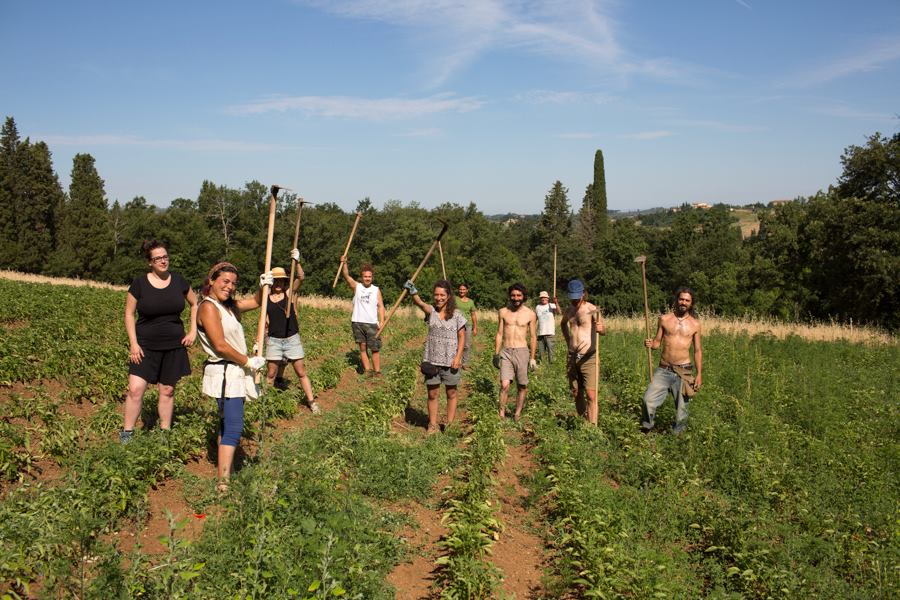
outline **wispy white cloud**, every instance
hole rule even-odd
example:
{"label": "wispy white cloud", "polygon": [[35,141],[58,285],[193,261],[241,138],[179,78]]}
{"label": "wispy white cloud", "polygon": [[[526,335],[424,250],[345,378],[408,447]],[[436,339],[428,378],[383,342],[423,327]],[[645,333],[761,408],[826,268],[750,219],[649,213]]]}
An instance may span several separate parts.
{"label": "wispy white cloud", "polygon": [[422,98],[368,98],[337,96],[274,96],[231,107],[225,110],[232,114],[259,114],[273,112],[297,111],[311,116],[381,121],[407,119],[449,112],[463,113],[479,109],[485,102],[473,97],[455,97],[449,93]]}
{"label": "wispy white cloud", "polygon": [[672,136],[675,133],[665,130],[659,130],[655,131],[648,131],[629,134],[622,134],[617,137],[625,139],[630,139],[642,141],[659,139]]}
{"label": "wispy white cloud", "polygon": [[641,57],[623,47],[619,39],[621,26],[612,15],[619,3],[615,0],[294,0],[299,3],[342,17],[377,21],[411,29],[421,41],[422,53],[427,63],[428,83],[431,88],[440,86],[485,54],[495,50],[520,50],[569,62],[579,62],[592,68],[596,74],[617,77],[636,75],[675,80],[697,70],[689,65],[678,63],[665,57]]}
{"label": "wispy white cloud", "polygon": [[778,84],[785,88],[804,88],[827,83],[837,79],[862,73],[868,73],[878,71],[890,63],[900,60],[900,37],[881,40],[858,52],[834,60],[826,64],[813,68],[801,73],[796,73]]}
{"label": "wispy white cloud", "polygon": [[261,152],[290,149],[291,146],[263,143],[216,139],[149,139],[131,135],[107,134],[83,135],[46,135],[38,134],[34,137],[43,141],[49,145],[87,147],[114,146],[147,147],[188,151],[226,151]]}
{"label": "wispy white cloud", "polygon": [[566,91],[538,90],[533,90],[515,96],[515,100],[525,102],[536,104],[555,104],[559,105],[576,104],[602,104],[610,102],[614,97],[606,93],[588,92]]}
{"label": "wispy white cloud", "polygon": [[423,128],[395,134],[395,137],[407,137],[416,138],[435,137],[439,136],[444,132],[438,128]]}
{"label": "wispy white cloud", "polygon": [[852,107],[844,103],[830,104],[813,109],[814,112],[827,116],[833,117],[875,122],[897,122],[898,118],[897,114],[884,113],[862,110]]}
{"label": "wispy white cloud", "polygon": [[560,139],[585,140],[590,139],[594,139],[597,135],[597,134],[586,132],[573,132],[571,133],[565,133],[557,134],[556,137]]}
{"label": "wispy white cloud", "polygon": [[744,0],[734,0],[737,2],[736,3],[749,10],[752,10],[752,6]]}
{"label": "wispy white cloud", "polygon": [[680,127],[704,129],[722,132],[733,133],[751,133],[765,131],[768,129],[760,126],[725,122],[715,120],[703,119],[677,119],[670,122],[673,125]]}

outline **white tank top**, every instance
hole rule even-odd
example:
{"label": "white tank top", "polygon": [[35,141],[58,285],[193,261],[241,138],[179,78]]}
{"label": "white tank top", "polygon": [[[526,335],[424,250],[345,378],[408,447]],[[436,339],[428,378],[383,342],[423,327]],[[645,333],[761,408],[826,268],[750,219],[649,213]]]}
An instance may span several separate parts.
{"label": "white tank top", "polygon": [[357,282],[353,299],[353,309],[351,319],[352,322],[378,324],[378,310],[379,288],[373,284],[367,288],[361,283]]}
{"label": "white tank top", "polygon": [[[231,398],[238,397],[257,398],[259,394],[253,376],[241,366],[231,363],[217,354],[204,329],[199,327],[198,334],[202,348],[208,354],[209,358],[204,368],[202,391],[205,395],[215,398],[227,397]],[[243,354],[247,355],[247,347],[243,327],[234,314],[213,298],[206,296],[200,302],[211,302],[218,310],[220,314],[225,341],[230,346]]]}

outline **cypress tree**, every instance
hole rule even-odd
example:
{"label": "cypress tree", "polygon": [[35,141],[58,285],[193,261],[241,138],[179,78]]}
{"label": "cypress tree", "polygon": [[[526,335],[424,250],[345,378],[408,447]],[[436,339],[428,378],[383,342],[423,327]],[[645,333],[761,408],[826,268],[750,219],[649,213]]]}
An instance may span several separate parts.
{"label": "cypress tree", "polygon": [[88,154],[77,154],[74,158],[68,199],[63,207],[58,234],[58,245],[50,268],[54,274],[67,276],[92,277],[99,273],[112,254],[112,237],[109,229],[104,184],[96,170],[94,158]]}
{"label": "cypress tree", "polygon": [[545,208],[541,216],[540,225],[545,242],[551,244],[558,244],[562,238],[568,235],[571,230],[571,211],[567,195],[568,191],[558,179],[545,197]]}
{"label": "cypress tree", "polygon": [[28,272],[40,272],[44,270],[49,256],[53,250],[55,233],[55,214],[63,199],[63,193],[56,174],[53,170],[50,150],[44,141],[29,145],[27,141],[20,146],[22,170],[22,200],[17,207],[18,244],[20,251],[18,268]]}
{"label": "cypress tree", "polygon": [[604,162],[602,150],[598,149],[595,154],[594,165],[594,179],[593,184],[594,206],[594,219],[596,227],[598,239],[602,239],[606,235],[608,228],[607,205],[607,196],[605,178]]}
{"label": "cypress tree", "polygon": [[0,267],[17,269],[19,254],[17,212],[16,207],[19,190],[20,164],[21,155],[19,151],[20,139],[13,117],[7,117],[0,135]]}

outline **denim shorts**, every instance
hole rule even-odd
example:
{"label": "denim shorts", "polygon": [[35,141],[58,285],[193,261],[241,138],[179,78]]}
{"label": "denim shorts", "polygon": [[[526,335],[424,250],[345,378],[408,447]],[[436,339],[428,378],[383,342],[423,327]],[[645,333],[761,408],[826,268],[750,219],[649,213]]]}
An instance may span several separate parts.
{"label": "denim shorts", "polygon": [[302,343],[298,334],[285,338],[267,337],[265,357],[268,361],[294,360],[303,359],[305,355]]}

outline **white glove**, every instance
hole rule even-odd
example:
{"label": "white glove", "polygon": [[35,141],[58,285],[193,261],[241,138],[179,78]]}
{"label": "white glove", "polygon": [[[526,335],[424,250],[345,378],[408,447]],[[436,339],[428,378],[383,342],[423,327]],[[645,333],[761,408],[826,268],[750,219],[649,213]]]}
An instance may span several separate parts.
{"label": "white glove", "polygon": [[529,370],[533,372],[534,371],[535,371],[537,367],[537,363],[535,359],[530,359],[529,362]]}
{"label": "white glove", "polygon": [[274,282],[274,278],[271,271],[261,274],[259,279],[260,287],[268,286],[271,287]]}
{"label": "white glove", "polygon": [[295,248],[291,250],[290,255],[291,259],[294,261],[299,262],[300,255],[299,253],[299,249]]}
{"label": "white glove", "polygon": [[252,371],[256,371],[262,368],[266,365],[266,358],[259,356],[250,357],[244,366]]}

